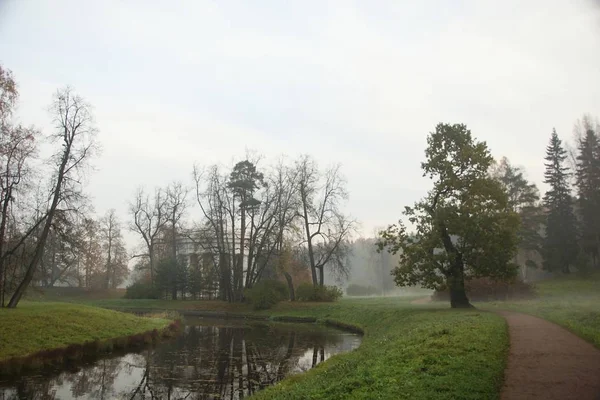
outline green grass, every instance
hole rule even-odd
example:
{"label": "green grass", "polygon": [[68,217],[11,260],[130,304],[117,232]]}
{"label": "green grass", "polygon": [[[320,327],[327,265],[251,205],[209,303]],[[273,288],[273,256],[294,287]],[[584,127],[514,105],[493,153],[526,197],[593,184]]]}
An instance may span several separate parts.
{"label": "green grass", "polygon": [[142,318],[129,314],[83,305],[47,302],[21,302],[16,309],[0,309],[0,361],[13,357],[23,357],[41,351],[65,347],[72,344],[81,344],[91,341],[112,339],[166,327],[169,321],[164,319],[154,318]]}
{"label": "green grass", "polygon": [[[411,298],[402,297],[343,299],[336,303],[281,303],[271,310],[262,311],[257,314],[274,316],[304,316],[341,322],[359,327],[365,332],[362,345],[352,352],[337,355],[306,373],[289,377],[282,382],[255,395],[256,399],[427,399],[497,399],[502,382],[509,342],[505,321],[499,316],[485,311],[502,309],[518,311],[541,317],[563,326],[600,347],[600,274],[585,279],[575,276],[559,278],[538,283],[535,287],[539,297],[533,300],[476,304],[484,310],[451,310],[445,302],[415,306],[410,304]],[[63,300],[82,302],[108,308],[198,310],[256,314],[248,305],[211,301],[175,301],[141,300],[77,296],[62,295]],[[4,349],[6,323],[0,313],[0,343]],[[30,304],[26,305],[33,311],[52,303]]]}
{"label": "green grass", "polygon": [[600,348],[600,273],[589,277],[583,278],[576,275],[563,277],[540,282],[536,284],[536,291],[539,297],[533,300],[486,303],[477,305],[483,308],[492,309],[503,309],[517,311],[540,317],[553,322],[564,327]]}
{"label": "green grass", "polygon": [[447,303],[415,307],[410,304],[411,297],[388,297],[384,298],[347,298],[335,303],[319,303],[283,302],[271,310],[256,312],[246,305],[212,301],[172,301],[115,299],[93,300],[92,304],[105,307],[131,309],[188,309],[255,314],[270,316],[302,316],[345,323],[361,328],[365,333],[361,347],[351,352],[337,355],[306,373],[289,377],[279,384],[258,393],[255,399],[498,399],[508,348],[508,335],[505,321],[496,314],[474,310],[450,310]]}
{"label": "green grass", "polygon": [[126,289],[93,289],[73,287],[48,287],[50,288],[30,287],[26,293],[24,299],[28,301],[47,301],[70,302],[74,302],[107,299],[112,299],[123,298],[126,292]]}
{"label": "green grass", "polygon": [[501,317],[487,312],[449,310],[447,306],[419,308],[411,306],[408,301],[398,298],[377,299],[349,299],[331,304],[319,304],[307,309],[282,304],[269,314],[275,315],[298,316],[312,316],[324,320],[334,320],[360,327],[365,333],[361,346],[352,352],[335,356],[306,373],[290,377],[279,384],[260,392],[253,398],[260,399],[492,399],[498,398],[508,349],[508,336],[505,322]]}
{"label": "green grass", "polygon": [[[177,301],[110,299],[88,299],[88,304],[109,308],[136,309],[159,309],[221,311],[232,313],[258,314],[268,316],[301,316],[340,322],[361,328],[364,332],[363,342],[359,348],[351,352],[337,355],[308,372],[287,378],[279,384],[258,393],[254,398],[260,399],[497,399],[502,382],[508,348],[508,333],[504,319],[492,313],[473,310],[450,310],[447,303],[417,307],[410,304],[411,297],[389,297],[385,298],[347,298],[335,303],[319,303],[283,302],[271,310],[256,312],[247,305],[213,301]],[[36,307],[43,307],[46,303],[40,302]]]}

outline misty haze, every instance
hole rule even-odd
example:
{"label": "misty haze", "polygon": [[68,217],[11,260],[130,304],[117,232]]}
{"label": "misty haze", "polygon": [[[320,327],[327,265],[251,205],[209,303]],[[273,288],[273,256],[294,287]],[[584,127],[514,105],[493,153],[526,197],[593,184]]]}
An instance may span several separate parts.
{"label": "misty haze", "polygon": [[352,399],[600,399],[600,3],[594,0],[418,2],[400,1],[303,1],[281,2],[0,0],[0,399]]}

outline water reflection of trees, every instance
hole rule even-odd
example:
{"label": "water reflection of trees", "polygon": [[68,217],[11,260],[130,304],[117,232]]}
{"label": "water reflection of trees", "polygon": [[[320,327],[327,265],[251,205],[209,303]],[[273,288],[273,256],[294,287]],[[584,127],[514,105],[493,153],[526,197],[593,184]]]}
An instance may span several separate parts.
{"label": "water reflection of trees", "polygon": [[[326,349],[341,342],[343,336],[331,331],[299,329],[295,326],[286,327],[267,325],[249,326],[188,326],[180,337],[140,354],[132,354],[118,358],[100,360],[91,367],[85,367],[74,373],[63,374],[51,379],[22,379],[9,390],[0,391],[0,399],[44,399],[64,398],[64,394],[93,399],[207,399],[211,398],[238,399],[248,396],[263,388],[279,381],[289,374],[311,368],[326,358]],[[55,395],[57,386],[63,395]]]}
{"label": "water reflection of trees", "polygon": [[281,330],[265,325],[250,328],[234,327],[207,327],[189,326],[180,340],[170,343],[144,355],[146,361],[144,382],[131,398],[189,398],[198,399],[219,397],[224,398],[243,398],[282,379],[288,374],[308,368],[298,364],[308,351],[321,356],[314,357],[311,366],[325,359],[325,347],[335,341],[336,335],[323,335],[323,332],[312,333],[308,331],[299,333],[291,329]]}

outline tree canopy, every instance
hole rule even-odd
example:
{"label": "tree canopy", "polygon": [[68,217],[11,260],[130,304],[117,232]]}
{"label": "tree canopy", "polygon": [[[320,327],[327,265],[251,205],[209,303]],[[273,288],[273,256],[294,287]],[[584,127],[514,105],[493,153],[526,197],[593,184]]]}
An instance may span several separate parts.
{"label": "tree canopy", "polygon": [[518,241],[519,217],[511,208],[507,192],[500,182],[490,176],[488,172],[493,160],[486,143],[475,140],[465,125],[440,123],[427,139],[426,160],[421,165],[425,175],[432,180],[433,186],[426,196],[411,207],[406,207],[404,214],[416,229],[410,233],[401,221],[381,232],[378,244],[381,251],[385,249],[394,254],[400,254],[399,265],[392,271],[397,285],[421,285],[427,288],[437,289],[449,287],[452,307],[466,307],[470,306],[464,287],[465,280],[475,277],[489,277],[497,279],[508,279],[516,274],[516,266],[511,261],[515,255]]}

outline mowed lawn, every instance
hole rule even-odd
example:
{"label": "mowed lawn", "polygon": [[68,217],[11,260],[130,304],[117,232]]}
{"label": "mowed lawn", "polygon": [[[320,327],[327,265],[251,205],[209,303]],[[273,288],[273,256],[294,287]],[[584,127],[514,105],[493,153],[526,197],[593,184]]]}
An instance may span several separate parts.
{"label": "mowed lawn", "polygon": [[21,302],[16,309],[0,309],[0,360],[4,360],[9,358],[26,356],[40,351],[65,347],[72,344],[81,344],[92,341],[112,339],[166,327],[170,321],[156,318],[142,318],[129,314],[83,305],[48,302]]}
{"label": "mowed lawn", "polygon": [[600,348],[600,273],[587,277],[582,277],[575,275],[561,277],[536,283],[535,286],[538,297],[532,300],[503,302],[482,303],[476,305],[485,309],[501,309],[517,311],[540,317],[553,322],[566,328]]}

